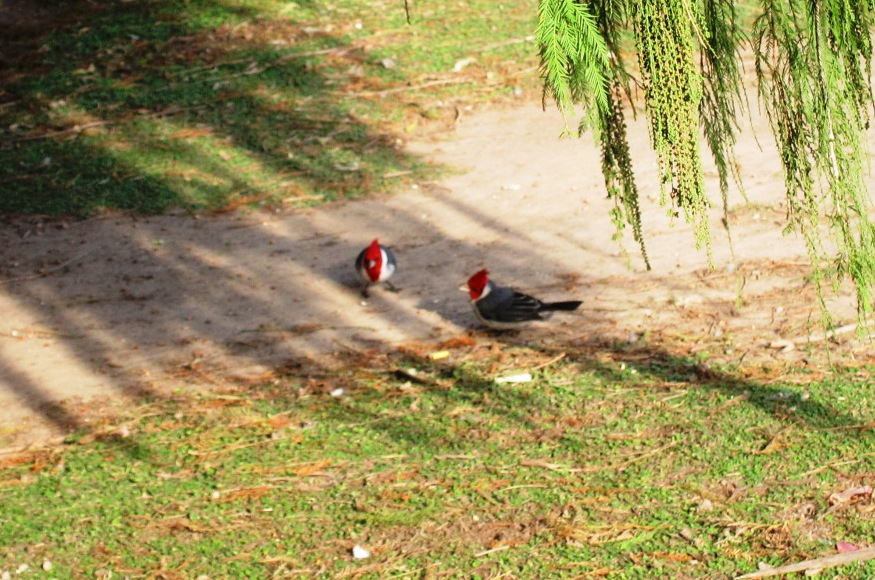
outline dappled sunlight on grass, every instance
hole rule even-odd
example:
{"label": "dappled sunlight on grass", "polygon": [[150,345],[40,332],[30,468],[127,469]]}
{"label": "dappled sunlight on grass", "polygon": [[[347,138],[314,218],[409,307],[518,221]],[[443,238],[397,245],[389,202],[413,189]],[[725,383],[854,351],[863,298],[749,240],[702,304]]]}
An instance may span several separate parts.
{"label": "dappled sunlight on grass", "polygon": [[[0,535],[8,562],[52,561],[58,572],[89,576],[98,570],[132,573],[171,568],[187,576],[298,572],[383,577],[406,572],[518,577],[567,577],[569,573],[630,578],[728,578],[757,568],[758,562],[780,563],[832,553],[837,540],[864,545],[873,532],[871,495],[861,492],[839,502],[837,492],[853,493],[872,471],[871,431],[849,431],[854,406],[846,398],[869,380],[863,369],[799,389],[771,375],[769,388],[670,354],[647,363],[640,348],[634,352],[602,346],[552,352],[480,338],[416,345],[390,353],[349,353],[345,365],[329,369],[305,360],[250,384],[225,384],[218,393],[181,395],[132,409],[127,415],[79,432],[67,446],[0,457],[0,496],[9,508]],[[804,391],[833,418],[816,427],[797,424],[791,408]],[[534,377],[528,382],[497,384],[494,378],[527,369]],[[845,565],[836,577],[860,577],[872,564]],[[79,534],[81,520],[91,521],[96,534]],[[351,553],[356,544],[371,554],[358,562]],[[746,392],[765,401],[752,405]]]}
{"label": "dappled sunlight on grass", "polygon": [[[38,40],[39,65],[32,62],[33,41],[18,41],[5,57],[14,65],[4,76],[0,104],[0,133],[7,141],[0,149],[0,183],[8,192],[0,200],[0,212],[88,215],[112,207],[150,213],[174,207],[214,209],[254,202],[308,204],[383,190],[430,172],[426,166],[400,150],[399,129],[419,127],[434,118],[436,106],[429,101],[459,82],[478,82],[487,63],[504,50],[534,53],[514,42],[485,49],[456,44],[434,45],[441,32],[432,25],[449,17],[475,38],[485,33],[499,37],[514,32],[485,22],[465,22],[472,8],[455,6],[440,15],[430,6],[418,15],[418,28],[405,24],[403,7],[380,3],[319,6],[305,2],[177,2],[171,0],[146,4],[116,3],[80,8],[78,20]],[[523,66],[496,59],[498,66],[487,81],[497,93]],[[531,14],[517,8],[512,21],[524,31]],[[453,71],[454,63],[475,53],[466,70]],[[396,98],[419,85],[429,89],[410,98]],[[506,20],[507,12],[496,6],[494,18]]]}

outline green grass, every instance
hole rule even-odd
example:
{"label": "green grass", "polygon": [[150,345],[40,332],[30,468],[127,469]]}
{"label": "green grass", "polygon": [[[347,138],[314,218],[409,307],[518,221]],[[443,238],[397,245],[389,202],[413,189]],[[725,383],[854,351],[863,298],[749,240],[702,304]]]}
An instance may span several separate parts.
{"label": "green grass", "polygon": [[[0,570],[51,562],[56,577],[93,577],[107,570],[120,577],[229,577],[310,576],[380,578],[558,578],[598,576],[613,578],[727,578],[756,569],[759,561],[777,565],[834,553],[838,540],[867,546],[875,536],[870,497],[831,509],[829,495],[869,482],[873,468],[872,428],[860,428],[873,415],[868,368],[782,375],[757,369],[717,369],[658,350],[567,351],[568,356],[536,371],[530,383],[496,385],[493,377],[540,366],[556,353],[505,345],[500,349],[454,348],[448,363],[407,352],[353,362],[342,370],[312,369],[255,386],[230,388],[223,393],[155,401],[132,412],[128,419],[73,437],[67,446],[3,458],[0,485],[5,522],[0,528]],[[875,564],[852,564],[822,573],[826,578],[858,578],[875,573]],[[416,368],[426,382],[417,384],[392,371],[396,368]],[[355,543],[371,551],[371,558],[355,561],[350,552]],[[343,387],[340,398],[328,393]]]}
{"label": "green grass", "polygon": [[[202,0],[154,0],[140,3],[109,0],[99,3],[81,2],[59,12],[39,32],[5,38],[0,85],[0,213],[68,214],[86,216],[109,208],[156,214],[172,208],[219,209],[242,204],[295,207],[391,189],[434,174],[436,170],[401,150],[401,141],[434,121],[450,122],[459,104],[508,97],[521,84],[533,89],[537,83],[535,47],[529,39],[535,14],[533,7],[483,2],[437,2],[415,7],[408,26],[402,4],[370,0],[332,2],[269,0],[206,1]],[[454,73],[456,63],[469,57],[475,61]]]}
{"label": "green grass", "polygon": [[[412,352],[371,355],[339,370],[308,368],[255,385],[155,400],[132,409],[131,415],[75,435],[64,445],[0,456],[0,573],[51,563],[51,577],[253,578],[307,576],[381,578],[727,578],[756,569],[760,562],[779,564],[832,554],[838,541],[869,546],[875,537],[870,497],[832,508],[829,495],[871,482],[873,470],[871,369],[794,370],[708,367],[706,357],[692,358],[665,349],[610,346],[558,354],[500,343],[488,350],[477,345],[452,348],[449,359],[436,362]],[[0,87],[0,212],[89,215],[111,208],[156,214],[178,206],[193,211],[249,205],[294,207],[399,187],[436,171],[403,152],[398,143],[433,122],[449,122],[460,103],[506,97],[517,87],[536,88],[532,6],[473,1],[416,3],[408,26],[401,3],[284,1],[109,1],[77,4],[51,32],[4,40]],[[875,575],[875,565],[866,563],[826,570],[821,578],[858,578]],[[496,385],[493,377],[535,368],[532,382]],[[417,368],[426,382],[412,382],[395,368]],[[355,543],[372,552],[364,561],[351,557]],[[457,73],[452,68],[468,56],[477,59]]]}

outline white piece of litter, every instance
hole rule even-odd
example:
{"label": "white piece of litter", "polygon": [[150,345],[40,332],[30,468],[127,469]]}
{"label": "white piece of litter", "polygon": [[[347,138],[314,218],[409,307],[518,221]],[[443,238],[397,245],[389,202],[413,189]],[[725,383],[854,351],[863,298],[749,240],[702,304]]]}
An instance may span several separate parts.
{"label": "white piece of litter", "polygon": [[472,57],[468,57],[460,60],[455,63],[453,68],[453,72],[459,72],[469,65],[475,63],[476,59]]}
{"label": "white piece of litter", "polygon": [[353,557],[357,559],[365,559],[370,557],[370,552],[364,548],[358,545],[355,545],[352,550]]}
{"label": "white piece of litter", "polygon": [[329,393],[333,397],[339,397],[343,395],[344,393],[344,389],[342,388],[336,388]]}
{"label": "white piece of litter", "polygon": [[520,373],[503,377],[499,377],[495,378],[495,383],[499,384],[506,383],[519,383],[528,382],[532,380],[532,375],[529,373]]}

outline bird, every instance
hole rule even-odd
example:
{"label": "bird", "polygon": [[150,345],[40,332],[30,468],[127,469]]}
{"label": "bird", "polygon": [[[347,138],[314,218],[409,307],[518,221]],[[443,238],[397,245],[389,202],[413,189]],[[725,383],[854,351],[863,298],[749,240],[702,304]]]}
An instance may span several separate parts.
{"label": "bird", "polygon": [[372,243],[359,253],[355,261],[355,268],[364,282],[364,286],[361,292],[363,298],[369,297],[368,288],[373,284],[384,282],[393,293],[398,291],[388,280],[395,272],[397,265],[394,254],[391,249],[380,244],[377,238]]}
{"label": "bird", "polygon": [[554,311],[574,311],[581,305],[583,301],[544,302],[536,298],[507,287],[499,286],[489,278],[489,270],[482,269],[470,277],[463,289],[469,293],[474,314],[483,325],[493,329],[504,330],[518,328],[528,322],[549,318]]}

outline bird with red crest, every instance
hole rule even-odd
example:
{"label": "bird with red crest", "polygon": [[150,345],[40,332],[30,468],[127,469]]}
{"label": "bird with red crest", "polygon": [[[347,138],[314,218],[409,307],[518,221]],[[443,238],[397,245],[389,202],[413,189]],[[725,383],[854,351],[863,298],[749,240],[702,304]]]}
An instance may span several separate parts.
{"label": "bird with red crest", "polygon": [[364,298],[370,297],[368,291],[371,285],[379,283],[385,283],[388,289],[394,292],[398,291],[388,280],[394,274],[397,267],[396,259],[391,249],[380,244],[377,238],[372,243],[360,252],[355,261],[355,268],[364,282],[364,286],[361,293]]}
{"label": "bird with red crest", "polygon": [[489,328],[502,330],[518,328],[528,322],[547,319],[556,311],[574,311],[581,305],[583,301],[544,302],[536,298],[507,287],[503,287],[490,280],[488,270],[484,269],[472,275],[462,289],[468,292],[471,299],[471,305],[475,315],[480,322]]}

